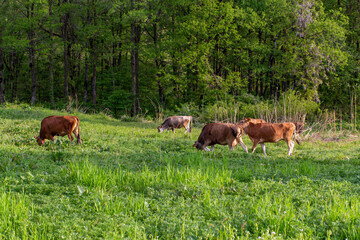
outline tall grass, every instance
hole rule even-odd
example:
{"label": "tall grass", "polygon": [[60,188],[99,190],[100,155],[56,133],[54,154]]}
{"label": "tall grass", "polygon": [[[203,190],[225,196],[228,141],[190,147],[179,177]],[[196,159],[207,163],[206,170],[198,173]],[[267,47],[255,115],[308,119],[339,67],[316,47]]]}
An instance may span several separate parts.
{"label": "tall grass", "polygon": [[198,165],[190,165],[179,167],[173,164],[171,159],[167,155],[163,159],[165,164],[156,169],[150,169],[145,163],[140,170],[135,172],[131,170],[123,169],[120,167],[115,170],[113,170],[108,167],[105,168],[89,162],[89,160],[82,161],[70,162],[66,171],[66,176],[80,184],[84,184],[87,186],[100,189],[108,189],[116,185],[119,188],[130,189],[137,192],[143,192],[149,187],[154,188],[171,189],[180,185],[194,186],[203,185],[211,187],[220,187],[225,185],[231,181],[231,171],[224,167],[219,169],[214,164],[206,163],[202,160]]}
{"label": "tall grass", "polygon": [[2,187],[0,190],[0,238],[12,239],[21,238],[27,238],[29,235],[27,229],[29,222],[29,214],[30,210],[27,204],[26,204],[24,195],[16,193],[8,192]]}

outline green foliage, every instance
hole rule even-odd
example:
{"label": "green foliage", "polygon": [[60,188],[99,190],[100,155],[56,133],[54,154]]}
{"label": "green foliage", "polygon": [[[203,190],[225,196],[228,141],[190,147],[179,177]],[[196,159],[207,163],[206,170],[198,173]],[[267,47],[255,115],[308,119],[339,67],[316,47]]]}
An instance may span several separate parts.
{"label": "green foliage", "polygon": [[306,99],[299,94],[297,94],[293,91],[289,91],[286,93],[282,94],[278,101],[272,100],[262,101],[258,98],[252,95],[245,93],[233,100],[233,98],[228,96],[228,100],[217,101],[212,105],[206,105],[201,110],[194,104],[184,104],[182,105],[174,111],[166,111],[165,114],[167,116],[179,114],[180,115],[191,115],[195,117],[197,121],[203,123],[216,121],[225,122],[237,122],[245,117],[260,118],[270,122],[297,121],[306,121],[304,120],[313,121],[319,118],[319,114],[321,111],[318,104],[311,100]]}
{"label": "green foliage", "polygon": [[[6,1],[0,5],[1,14],[0,49],[3,54],[5,99],[10,102],[28,102],[32,93],[32,79],[30,75],[29,33],[33,32],[35,37],[36,103],[58,109],[66,108],[69,100],[64,98],[66,74],[69,94],[77,106],[84,106],[84,110],[101,111],[109,108],[113,116],[131,115],[134,88],[132,84],[131,59],[133,44],[132,23],[139,25],[139,78],[140,114],[158,118],[162,111],[174,113],[184,105],[191,105],[194,112],[206,121],[238,117],[233,109],[237,108],[253,115],[257,114],[253,107],[248,112],[242,102],[245,93],[271,105],[281,100],[281,95],[291,90],[306,100],[321,104],[321,108],[336,108],[338,112],[346,112],[351,100],[353,88],[358,88],[360,72],[359,63],[358,28],[359,17],[355,8],[359,3],[353,0],[339,1],[306,0],[220,1],[111,1],[63,2],[56,4],[52,1]],[[92,91],[96,88],[96,96],[92,99]]]}
{"label": "green foliage", "polygon": [[119,117],[120,112],[121,113],[129,113],[131,109],[132,105],[132,97],[131,93],[128,92],[121,89],[119,89],[111,93],[107,100],[104,104],[104,106],[110,109],[113,113],[115,117]]}

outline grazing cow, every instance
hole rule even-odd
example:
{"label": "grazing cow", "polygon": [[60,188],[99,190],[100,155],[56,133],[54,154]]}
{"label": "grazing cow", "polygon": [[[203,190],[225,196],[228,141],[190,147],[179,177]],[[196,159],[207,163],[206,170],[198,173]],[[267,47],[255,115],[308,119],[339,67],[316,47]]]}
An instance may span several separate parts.
{"label": "grazing cow", "polygon": [[79,132],[79,118],[75,116],[50,116],[45,118],[44,118],[41,123],[41,127],[39,136],[35,137],[39,146],[43,145],[45,143],[45,139],[48,139],[54,141],[54,136],[63,136],[67,135],[72,143],[73,139],[72,133],[74,133],[77,139],[77,143],[81,145],[81,140]]}
{"label": "grazing cow", "polygon": [[295,130],[297,134],[301,134],[304,128],[304,122],[298,121],[300,122],[293,122],[295,126]]}
{"label": "grazing cow", "polygon": [[[292,154],[295,143],[291,139],[293,134],[295,130],[295,126],[292,122],[278,123],[261,123],[255,124],[251,122],[247,121],[240,125],[253,143],[252,152],[253,153],[258,143],[260,143],[264,154],[266,157],[265,147],[264,143],[269,142],[277,142],[283,139],[287,143],[288,149],[288,153],[289,157]],[[298,144],[299,144],[299,140],[295,139]]]}
{"label": "grazing cow", "polygon": [[175,134],[175,128],[180,128],[184,127],[186,129],[185,132],[191,132],[190,124],[192,120],[192,116],[172,116],[167,118],[166,118],[162,125],[158,127],[158,132],[162,133],[165,128],[168,132],[170,128]]}
{"label": "grazing cow", "polygon": [[243,132],[242,128],[234,124],[218,123],[209,123],[203,127],[202,131],[198,139],[193,146],[199,149],[199,150],[203,150],[210,151],[207,146],[211,146],[211,151],[213,151],[215,144],[228,145],[230,150],[233,150],[233,147],[240,143],[244,150],[248,152],[247,148],[243,141],[241,137]]}
{"label": "grazing cow", "polygon": [[240,125],[247,122],[251,122],[255,124],[258,123],[266,123],[266,121],[262,119],[255,119],[249,118],[245,118],[243,119],[239,122],[235,124]]}

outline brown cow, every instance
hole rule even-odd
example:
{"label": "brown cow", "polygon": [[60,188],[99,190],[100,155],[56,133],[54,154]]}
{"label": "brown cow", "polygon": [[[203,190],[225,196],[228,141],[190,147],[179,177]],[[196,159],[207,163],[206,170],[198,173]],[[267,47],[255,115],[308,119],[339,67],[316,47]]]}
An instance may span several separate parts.
{"label": "brown cow", "polygon": [[41,127],[39,136],[35,137],[39,146],[43,145],[45,143],[45,139],[48,139],[54,141],[54,136],[63,136],[67,135],[72,143],[73,139],[72,133],[74,133],[77,139],[77,143],[81,145],[81,140],[79,132],[79,118],[75,116],[50,116],[45,118],[44,118],[41,123]]}
{"label": "brown cow", "polygon": [[304,122],[299,121],[297,122],[293,122],[295,126],[295,129],[297,134],[301,134],[304,128]]}
{"label": "brown cow", "polygon": [[193,146],[199,149],[199,150],[203,150],[210,151],[207,146],[211,146],[211,151],[213,151],[215,144],[228,145],[230,150],[233,150],[233,147],[240,143],[244,150],[248,152],[247,148],[243,141],[241,137],[243,132],[242,128],[234,124],[218,123],[209,123],[203,127],[202,131],[198,139]]}
{"label": "brown cow", "polygon": [[158,127],[158,132],[162,133],[165,128],[168,132],[170,128],[175,134],[175,128],[180,128],[184,127],[186,129],[185,132],[191,132],[190,123],[192,120],[192,116],[172,116],[167,118],[166,118],[162,125]]}
{"label": "brown cow", "polygon": [[247,122],[251,122],[255,124],[258,123],[266,123],[266,121],[262,119],[255,119],[249,118],[245,118],[243,119],[239,122],[235,124],[240,125]]}
{"label": "brown cow", "polygon": [[[287,143],[288,149],[288,153],[289,157],[292,154],[295,143],[291,139],[293,134],[295,130],[295,126],[292,122],[278,123],[261,123],[255,124],[248,121],[240,125],[253,143],[252,152],[253,153],[258,143],[260,143],[264,154],[266,157],[265,147],[264,142],[277,142],[283,139]],[[300,144],[296,138],[297,143]]]}

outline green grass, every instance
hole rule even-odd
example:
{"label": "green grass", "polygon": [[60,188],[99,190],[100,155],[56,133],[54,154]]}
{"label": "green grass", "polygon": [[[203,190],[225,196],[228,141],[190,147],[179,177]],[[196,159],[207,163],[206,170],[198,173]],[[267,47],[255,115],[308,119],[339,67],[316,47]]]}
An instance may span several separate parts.
{"label": "green grass", "polygon": [[[84,144],[77,145],[66,138],[57,137],[55,142],[46,141],[45,146],[39,147],[33,137],[38,134],[41,120],[46,116],[55,114],[64,115],[68,113],[21,105],[0,106],[0,179],[2,184],[0,190],[0,239],[260,239],[356,239],[360,239],[360,146],[360,141],[346,142],[307,142],[295,146],[294,156],[288,158],[286,143],[266,144],[268,157],[264,157],[260,147],[252,154],[246,154],[239,146],[231,153],[226,146],[216,146],[214,153],[198,152],[192,145],[199,135],[201,128],[194,128],[191,134],[185,134],[181,131],[157,134],[157,123],[121,122],[102,114],[90,115],[75,113],[80,119],[80,133]],[[245,143],[251,147],[248,137],[244,136]]]}

